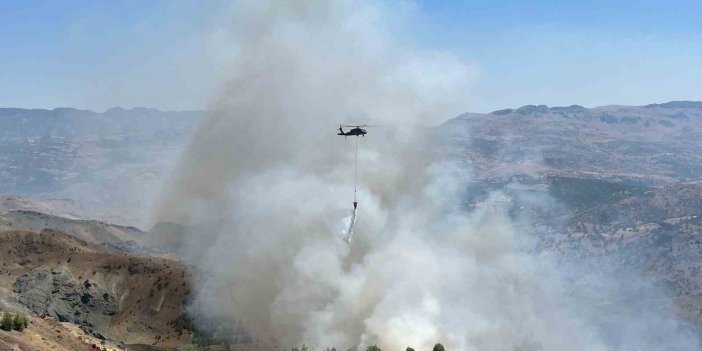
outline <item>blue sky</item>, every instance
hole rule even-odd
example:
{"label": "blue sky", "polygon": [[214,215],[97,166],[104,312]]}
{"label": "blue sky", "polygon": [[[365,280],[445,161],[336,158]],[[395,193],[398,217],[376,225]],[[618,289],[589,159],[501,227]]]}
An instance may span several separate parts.
{"label": "blue sky", "polygon": [[[417,0],[411,26],[402,33],[422,47],[453,52],[476,66],[477,76],[473,90],[467,93],[466,111],[483,112],[528,104],[567,105],[643,104],[673,100],[702,100],[702,1],[445,1]],[[164,109],[204,109],[222,74],[222,59],[208,49],[213,31],[227,19],[228,3],[224,1],[26,1],[0,0],[0,106],[47,108],[66,106],[102,110],[114,106],[146,106]]]}

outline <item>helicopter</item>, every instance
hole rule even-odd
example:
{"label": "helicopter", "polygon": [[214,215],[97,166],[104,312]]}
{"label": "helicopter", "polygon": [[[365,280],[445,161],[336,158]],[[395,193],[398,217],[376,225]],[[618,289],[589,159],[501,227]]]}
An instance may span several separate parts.
{"label": "helicopter", "polygon": [[[355,143],[355,149],[354,172],[354,198],[353,202],[354,212],[354,219],[355,217],[355,212],[357,208],[358,203],[356,195],[357,194],[356,187],[357,174],[358,154],[358,136],[366,137],[367,131],[361,127],[374,127],[367,125],[339,125],[339,131],[338,135],[344,136],[345,138],[349,136],[356,136]],[[344,127],[352,129],[345,132],[343,129]]]}
{"label": "helicopter", "polygon": [[[340,125],[339,128],[339,133],[336,135],[341,135],[346,137],[349,136],[364,136],[364,138],[366,133],[367,135],[367,130],[360,128],[363,127],[369,127],[366,125]],[[349,128],[353,128],[346,132],[344,132],[343,128],[345,127]]]}

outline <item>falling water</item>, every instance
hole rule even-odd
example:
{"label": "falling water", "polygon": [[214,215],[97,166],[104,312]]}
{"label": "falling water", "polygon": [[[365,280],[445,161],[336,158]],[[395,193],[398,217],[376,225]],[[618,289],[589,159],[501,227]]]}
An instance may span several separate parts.
{"label": "falling water", "polygon": [[344,235],[345,241],[349,244],[350,244],[352,239],[354,229],[355,221],[356,223],[357,210],[358,209],[354,208],[351,215],[345,218],[344,221]]}

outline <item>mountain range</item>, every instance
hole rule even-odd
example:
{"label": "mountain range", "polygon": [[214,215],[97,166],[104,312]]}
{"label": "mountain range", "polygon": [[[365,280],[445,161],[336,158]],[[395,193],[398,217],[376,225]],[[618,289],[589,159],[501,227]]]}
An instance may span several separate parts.
{"label": "mountain range", "polygon": [[[0,152],[0,248],[4,253],[0,270],[0,309],[31,314],[33,331],[43,339],[29,339],[0,330],[0,350],[18,345],[23,349],[70,350],[81,345],[105,343],[107,349],[169,350],[197,337],[250,350],[261,346],[235,321],[207,336],[192,326],[187,309],[191,281],[183,262],[178,262],[180,243],[192,228],[162,221],[149,228],[148,211],[206,111],[167,112],[144,108],[112,109],[103,113],[65,108],[50,110],[0,109]],[[642,106],[558,107],[531,105],[484,114],[464,113],[432,129],[438,136],[437,147],[469,171],[460,197],[466,209],[489,206],[526,221],[523,229],[536,239],[534,250],[572,268],[571,294],[584,294],[578,288],[604,274],[626,281],[634,276],[644,277],[661,295],[652,296],[635,289],[617,291],[618,296],[603,295],[602,309],[608,309],[609,299],[630,300],[636,308],[649,308],[653,301],[671,303],[679,317],[702,330],[702,102],[677,101]]]}

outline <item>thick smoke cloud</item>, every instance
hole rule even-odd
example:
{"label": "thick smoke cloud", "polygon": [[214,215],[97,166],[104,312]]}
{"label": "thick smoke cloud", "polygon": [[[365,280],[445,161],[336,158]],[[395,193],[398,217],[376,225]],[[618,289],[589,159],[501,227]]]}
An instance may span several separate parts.
{"label": "thick smoke cloud", "polygon": [[[625,341],[613,348],[571,298],[546,259],[529,253],[530,243],[504,211],[488,207],[467,213],[460,210],[458,195],[470,173],[445,160],[427,137],[431,132],[424,128],[469,108],[461,105],[470,87],[472,68],[451,54],[415,50],[398,35],[405,24],[398,18],[409,10],[371,1],[244,1],[235,6],[232,26],[225,31],[233,43],[232,78],[213,101],[212,114],[202,125],[185,154],[170,191],[163,196],[155,216],[201,228],[186,239],[186,257],[201,274],[194,304],[207,315],[222,314],[242,320],[257,336],[288,346],[305,343],[318,348],[329,346],[344,348],[374,344],[395,351],[410,345],[426,350],[439,340],[453,350],[629,350]],[[334,129],[340,123],[365,123],[378,125],[359,144],[359,211],[351,246],[345,240],[353,192],[353,140],[337,136]]]}

